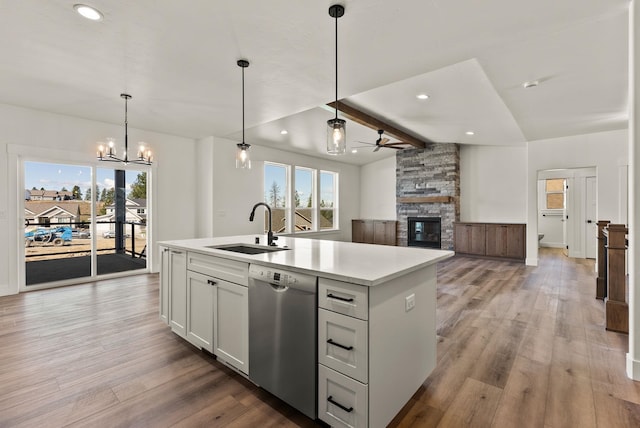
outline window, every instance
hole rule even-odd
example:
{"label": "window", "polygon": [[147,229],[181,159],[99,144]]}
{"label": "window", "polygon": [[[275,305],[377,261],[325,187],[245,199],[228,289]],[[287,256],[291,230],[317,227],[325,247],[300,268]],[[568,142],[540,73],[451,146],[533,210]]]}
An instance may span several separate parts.
{"label": "window", "polygon": [[337,228],[336,225],[334,212],[335,208],[337,181],[337,174],[333,172],[321,171],[320,176],[320,229],[332,229]]}
{"label": "window", "polygon": [[546,209],[564,209],[565,205],[565,196],[564,192],[565,186],[565,179],[547,179],[545,184],[546,200]]}
{"label": "window", "polygon": [[314,182],[315,170],[301,167],[295,167],[295,189],[294,194],[295,204],[295,214],[294,231],[309,231],[314,230],[314,193]]}
{"label": "window", "polygon": [[[303,232],[336,229],[338,224],[336,220],[337,182],[337,173],[328,171],[321,171],[311,168],[264,162],[264,201],[272,208],[272,225],[274,233],[298,233]],[[265,212],[265,232],[268,228],[267,216]]]}
{"label": "window", "polygon": [[[287,177],[288,167],[285,165],[265,162],[264,169],[264,201],[271,207],[272,213],[272,225],[274,233],[280,233],[287,232],[287,218],[286,214],[287,198]],[[268,217],[265,212],[265,220],[264,231],[268,230]]]}

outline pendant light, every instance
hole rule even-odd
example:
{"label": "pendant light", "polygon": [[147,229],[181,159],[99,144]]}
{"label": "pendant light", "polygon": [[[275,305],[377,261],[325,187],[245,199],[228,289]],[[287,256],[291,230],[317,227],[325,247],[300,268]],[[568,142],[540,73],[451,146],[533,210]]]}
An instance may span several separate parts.
{"label": "pendant light", "polygon": [[338,19],[344,15],[345,10],[343,6],[337,4],[331,6],[329,9],[329,15],[333,18],[335,18],[335,67],[336,71],[335,88],[335,118],[331,119],[327,121],[327,152],[334,155],[343,154],[346,152],[346,121],[338,118]]}
{"label": "pendant light", "polygon": [[249,66],[249,61],[241,59],[237,61],[237,65],[242,68],[242,143],[238,144],[237,143],[236,163],[236,168],[243,169],[251,169],[251,161],[249,155],[249,149],[251,146],[245,142],[245,114],[244,91],[244,69]]}
{"label": "pendant light", "polygon": [[117,157],[114,138],[107,138],[106,148],[104,143],[98,143],[99,145],[97,155],[98,160],[109,162],[120,162],[126,164],[132,163],[135,164],[151,165],[152,161],[152,154],[150,149],[142,142],[139,143],[139,148],[137,154],[137,158],[130,160],[128,157],[128,116],[127,101],[133,97],[132,96],[124,93],[119,96],[125,100],[125,144],[123,157]]}

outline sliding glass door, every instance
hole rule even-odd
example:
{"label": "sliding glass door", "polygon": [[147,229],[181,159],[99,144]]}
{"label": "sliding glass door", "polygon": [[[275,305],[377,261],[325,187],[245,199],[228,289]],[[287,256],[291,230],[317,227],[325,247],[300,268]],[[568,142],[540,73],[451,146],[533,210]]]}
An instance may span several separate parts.
{"label": "sliding glass door", "polygon": [[147,268],[146,258],[148,218],[146,185],[147,173],[143,171],[128,170],[57,163],[25,161],[23,165],[24,175],[24,208],[25,284],[26,288],[47,285],[62,285],[80,279]]}

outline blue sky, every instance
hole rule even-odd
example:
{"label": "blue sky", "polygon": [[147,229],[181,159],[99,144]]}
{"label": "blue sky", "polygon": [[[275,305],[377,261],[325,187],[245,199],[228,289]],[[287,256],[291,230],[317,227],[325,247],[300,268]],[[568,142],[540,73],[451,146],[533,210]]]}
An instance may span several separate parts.
{"label": "blue sky", "polygon": [[[48,163],[34,162],[25,162],[25,189],[31,189],[34,187],[37,189],[43,188],[47,190],[60,190],[64,187],[70,192],[76,184],[81,188],[83,198],[91,184],[91,167],[85,166]],[[97,185],[100,190],[104,188],[111,188],[114,184],[114,168],[96,168]],[[135,180],[139,171],[126,171],[126,181],[127,189]]]}

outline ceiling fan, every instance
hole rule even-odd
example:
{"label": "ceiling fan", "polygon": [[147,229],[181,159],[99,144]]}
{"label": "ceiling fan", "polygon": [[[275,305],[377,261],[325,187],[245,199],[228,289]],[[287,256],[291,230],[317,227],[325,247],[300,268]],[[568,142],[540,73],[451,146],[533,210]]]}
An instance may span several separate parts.
{"label": "ceiling fan", "polygon": [[[375,143],[371,143],[359,141],[359,143],[365,144],[371,146],[375,146],[373,151],[376,152],[382,148],[389,148],[398,150],[402,150],[408,143],[401,142],[391,143],[387,143],[391,140],[383,136],[384,130],[382,129],[377,130],[379,136]],[[363,147],[365,146],[360,146]]]}

